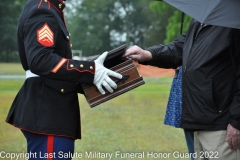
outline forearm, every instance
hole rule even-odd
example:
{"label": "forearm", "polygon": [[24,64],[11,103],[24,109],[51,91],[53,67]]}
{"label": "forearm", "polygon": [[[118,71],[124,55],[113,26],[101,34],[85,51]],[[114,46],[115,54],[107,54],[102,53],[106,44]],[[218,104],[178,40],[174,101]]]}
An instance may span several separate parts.
{"label": "forearm", "polygon": [[186,38],[182,35],[180,35],[177,39],[170,43],[166,45],[159,45],[150,47],[145,50],[149,51],[151,53],[152,57],[151,59],[147,61],[141,62],[139,63],[146,65],[150,65],[155,66],[161,68],[176,68],[182,65],[182,49],[185,39]]}

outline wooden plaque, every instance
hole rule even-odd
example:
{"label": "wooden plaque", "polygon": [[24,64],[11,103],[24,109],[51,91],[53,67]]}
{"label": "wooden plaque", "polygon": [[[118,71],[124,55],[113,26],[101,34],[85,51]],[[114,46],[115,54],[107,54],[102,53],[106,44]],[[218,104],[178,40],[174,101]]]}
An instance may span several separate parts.
{"label": "wooden plaque", "polygon": [[99,92],[95,85],[90,85],[82,84],[83,89],[85,94],[85,96],[90,106],[90,107],[94,107],[100,104],[120,95],[137,87],[146,83],[144,81],[143,79],[139,74],[137,69],[132,60],[128,59],[123,60],[121,57],[125,53],[126,45],[123,45],[109,52],[107,57],[104,63],[104,66],[110,69],[123,75],[123,79],[117,79],[113,77],[111,78],[117,83],[118,87],[116,90],[115,88],[113,93],[109,93],[104,87],[106,93],[103,95]]}

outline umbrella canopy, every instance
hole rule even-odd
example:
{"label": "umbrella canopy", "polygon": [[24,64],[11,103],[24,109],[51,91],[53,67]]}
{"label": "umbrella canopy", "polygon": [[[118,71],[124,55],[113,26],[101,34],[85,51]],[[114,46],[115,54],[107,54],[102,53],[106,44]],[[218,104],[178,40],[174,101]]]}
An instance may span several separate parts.
{"label": "umbrella canopy", "polygon": [[192,17],[198,21],[205,24],[212,25],[221,26],[240,29],[240,0],[162,0],[164,1],[185,13]]}

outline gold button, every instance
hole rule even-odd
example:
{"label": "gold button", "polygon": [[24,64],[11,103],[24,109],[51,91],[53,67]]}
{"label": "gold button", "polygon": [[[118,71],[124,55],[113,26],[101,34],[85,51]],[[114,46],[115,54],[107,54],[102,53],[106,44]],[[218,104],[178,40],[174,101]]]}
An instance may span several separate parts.
{"label": "gold button", "polygon": [[64,89],[61,89],[61,93],[64,93]]}
{"label": "gold button", "polygon": [[74,66],[75,65],[71,64],[70,67],[73,68]]}
{"label": "gold button", "polygon": [[43,1],[47,2],[49,1],[45,0]]}
{"label": "gold button", "polygon": [[60,10],[62,8],[62,4],[60,2],[59,6]]}
{"label": "gold button", "polygon": [[66,36],[67,39],[69,39],[69,36]]}
{"label": "gold button", "polygon": [[70,47],[72,47],[72,44],[70,44]]}
{"label": "gold button", "polygon": [[80,66],[80,68],[83,68],[84,67],[82,63]]}
{"label": "gold button", "polygon": [[94,67],[90,66],[90,70],[93,70],[93,68]]}

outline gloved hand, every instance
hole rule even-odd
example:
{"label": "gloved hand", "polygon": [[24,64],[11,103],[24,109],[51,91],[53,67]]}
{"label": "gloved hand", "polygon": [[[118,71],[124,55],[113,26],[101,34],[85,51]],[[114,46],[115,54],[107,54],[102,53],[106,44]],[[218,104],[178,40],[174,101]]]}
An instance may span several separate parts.
{"label": "gloved hand", "polygon": [[228,124],[227,131],[227,136],[226,141],[228,144],[230,148],[230,149],[235,150],[240,149],[240,131],[232,126],[231,124]]}
{"label": "gloved hand", "polygon": [[105,94],[105,92],[102,87],[103,85],[111,94],[113,91],[112,87],[113,88],[115,89],[117,88],[117,84],[108,76],[112,76],[115,77],[119,79],[122,79],[122,75],[106,68],[103,65],[103,63],[108,53],[109,52],[105,52],[97,58],[94,62],[95,62],[95,67],[96,69],[94,79],[94,83],[101,94]]}

